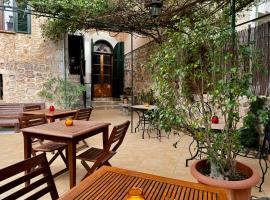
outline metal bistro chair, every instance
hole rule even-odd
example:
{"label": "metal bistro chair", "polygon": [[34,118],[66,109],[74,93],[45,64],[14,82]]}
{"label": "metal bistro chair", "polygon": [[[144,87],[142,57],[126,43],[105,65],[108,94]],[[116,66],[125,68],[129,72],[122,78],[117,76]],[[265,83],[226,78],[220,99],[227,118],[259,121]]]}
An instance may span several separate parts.
{"label": "metal bistro chair", "polygon": [[[202,118],[204,111],[206,112],[209,113],[209,116],[212,116],[212,112],[211,108],[207,102],[203,102],[203,106],[202,103],[199,101],[195,101],[189,108],[188,113],[189,111],[189,116],[191,120],[197,120]],[[191,133],[192,140],[190,144],[189,143],[189,148],[190,158],[187,158],[186,161],[186,167],[188,167],[189,160],[190,161],[194,159],[198,156],[202,157],[201,156],[202,152],[203,154],[203,149],[205,149],[204,145],[197,140],[194,134],[195,133]],[[194,144],[195,142],[195,146],[194,148]],[[203,108],[204,110],[203,112]]]}
{"label": "metal bistro chair", "polygon": [[[36,156],[36,152],[44,152],[44,153],[48,152],[52,152],[57,151],[49,161],[49,164],[50,166],[59,155],[63,160],[66,166],[67,167],[53,175],[55,177],[63,173],[68,170],[68,163],[66,158],[63,153],[67,146],[66,144],[52,141],[46,141],[39,145],[34,145],[32,148],[32,155],[35,156]],[[43,114],[41,115],[30,115],[21,117],[20,122],[20,124],[21,128],[25,128],[39,125],[46,124],[47,122],[46,116]],[[33,143],[36,141],[34,140],[31,142]]]}
{"label": "metal bistro chair", "polygon": [[[77,111],[74,117],[74,120],[82,120],[89,121],[92,111],[92,108],[83,108],[85,109],[81,109],[77,110]],[[77,147],[77,151],[79,151],[88,147],[89,147],[88,143],[84,140],[82,140],[83,144],[82,146]]]}
{"label": "metal bistro chair", "polygon": [[[13,200],[21,198],[29,200],[38,199],[49,193],[52,200],[58,199],[59,197],[52,175],[49,166],[48,162],[46,158],[45,153],[39,155],[7,167],[0,170],[0,182],[4,181],[3,182],[0,187],[0,193],[1,199],[9,199]],[[30,185],[30,180],[34,178],[35,178],[32,182]],[[23,188],[17,186],[25,186]],[[21,173],[25,171],[27,173]],[[24,183],[29,183],[24,185]]]}
{"label": "metal bistro chair", "polygon": [[[104,148],[105,149],[91,148],[89,149],[77,156],[77,159],[80,159],[82,164],[88,172],[85,176],[84,178],[85,178],[103,165],[112,166],[109,162],[110,159],[115,155],[117,150],[122,143],[123,141],[129,126],[130,122],[131,121],[126,121],[125,123],[115,126],[114,127],[109,138],[108,143]],[[86,161],[93,162],[95,162],[94,163],[91,168],[90,168],[86,162]]]}

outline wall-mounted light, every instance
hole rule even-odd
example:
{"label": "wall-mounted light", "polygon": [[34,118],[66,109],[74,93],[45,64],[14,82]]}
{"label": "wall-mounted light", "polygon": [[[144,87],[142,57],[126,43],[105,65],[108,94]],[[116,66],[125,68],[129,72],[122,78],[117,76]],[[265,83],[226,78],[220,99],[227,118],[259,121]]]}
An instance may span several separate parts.
{"label": "wall-mounted light", "polygon": [[161,13],[161,9],[163,5],[163,0],[151,0],[149,1],[148,2],[148,7],[150,7],[150,13],[152,17],[156,17]]}

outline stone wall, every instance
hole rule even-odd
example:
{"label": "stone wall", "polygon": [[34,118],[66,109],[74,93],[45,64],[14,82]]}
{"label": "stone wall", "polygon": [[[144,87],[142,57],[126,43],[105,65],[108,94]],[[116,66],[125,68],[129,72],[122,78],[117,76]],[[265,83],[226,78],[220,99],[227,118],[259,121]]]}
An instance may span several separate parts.
{"label": "stone wall", "polygon": [[[152,52],[155,47],[155,42],[151,42],[133,51],[133,67],[134,95],[136,96],[140,93],[142,89],[147,90],[152,86],[153,82],[150,71],[149,70],[146,66],[146,64],[149,59]],[[124,80],[124,88],[130,87],[131,89],[131,53],[129,53],[125,55],[125,61]]]}
{"label": "stone wall", "polygon": [[43,83],[50,78],[54,76],[59,76],[61,73],[61,65],[63,65],[63,54],[62,41],[54,42],[44,38],[42,36],[40,25],[44,19],[38,19],[32,15],[31,26],[31,34],[0,32],[0,72],[3,76],[3,100],[0,102],[44,102],[44,100],[37,95]]}

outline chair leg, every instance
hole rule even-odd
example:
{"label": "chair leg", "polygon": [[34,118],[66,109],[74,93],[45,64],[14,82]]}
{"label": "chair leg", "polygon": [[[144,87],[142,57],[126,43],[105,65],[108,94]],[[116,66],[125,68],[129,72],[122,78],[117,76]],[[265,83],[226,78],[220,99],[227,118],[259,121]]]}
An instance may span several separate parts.
{"label": "chair leg", "polygon": [[88,143],[84,140],[82,140],[83,145],[80,146],[76,148],[76,150],[77,152],[89,147]]}
{"label": "chair leg", "polygon": [[81,163],[88,172],[92,170],[91,169],[88,165],[84,160],[81,160]]}
{"label": "chair leg", "polygon": [[88,143],[84,140],[81,141],[83,142],[85,146],[89,147]]}
{"label": "chair leg", "polygon": [[67,168],[68,168],[68,164],[67,157],[64,156],[63,151],[65,149],[60,150],[59,151],[58,150],[59,154],[64,162]]}
{"label": "chair leg", "polygon": [[54,154],[54,156],[50,159],[48,163],[49,163],[50,166],[54,161],[60,154],[58,150],[58,152]]}
{"label": "chair leg", "polygon": [[103,163],[105,164],[103,165],[110,166],[112,165],[107,161]]}

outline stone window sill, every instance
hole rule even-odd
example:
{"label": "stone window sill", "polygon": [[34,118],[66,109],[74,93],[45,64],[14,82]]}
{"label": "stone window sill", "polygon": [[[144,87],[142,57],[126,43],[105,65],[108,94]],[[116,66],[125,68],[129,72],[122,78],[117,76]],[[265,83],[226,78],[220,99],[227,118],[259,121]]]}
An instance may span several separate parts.
{"label": "stone window sill", "polygon": [[12,31],[0,30],[0,33],[12,34],[16,34],[16,32]]}

